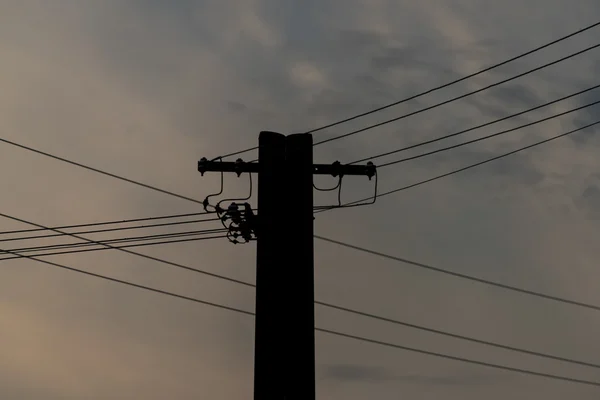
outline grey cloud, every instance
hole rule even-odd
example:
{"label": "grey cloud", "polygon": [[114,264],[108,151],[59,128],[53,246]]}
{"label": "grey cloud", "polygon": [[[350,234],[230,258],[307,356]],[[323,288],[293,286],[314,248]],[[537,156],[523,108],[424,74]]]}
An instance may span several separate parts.
{"label": "grey cloud", "polygon": [[[517,153],[504,158],[485,164],[479,172],[475,167],[471,173],[474,174],[481,174],[485,176],[494,176],[500,178],[508,178],[512,183],[517,184],[525,185],[529,187],[533,187],[543,181],[545,177],[544,173],[537,168],[531,161],[530,156],[524,153]],[[447,163],[453,157],[460,160],[460,165],[470,165],[499,155],[509,150],[500,150],[497,152],[492,152],[470,149],[443,156]]]}
{"label": "grey cloud", "polygon": [[591,201],[597,202],[600,201],[600,187],[599,187],[595,185],[594,186],[590,186],[585,189],[582,195],[585,198]]}
{"label": "grey cloud", "polygon": [[342,364],[338,364],[336,365],[328,365],[323,368],[322,379],[331,379],[341,381],[355,382],[359,381],[378,382],[394,380],[395,378],[394,374],[388,369],[380,367],[372,367],[356,365]]}
{"label": "grey cloud", "polygon": [[413,375],[396,374],[391,369],[345,364],[338,364],[334,365],[326,365],[320,379],[330,379],[336,381],[352,383],[358,383],[363,382],[372,384],[377,383],[387,382],[399,384],[414,384],[428,386],[461,386],[484,385],[497,384],[505,381],[510,378],[502,374],[493,375],[475,374],[462,374],[443,376],[417,374]]}
{"label": "grey cloud", "polygon": [[[574,119],[574,123],[575,127],[584,126],[595,122],[600,121],[600,104],[598,104],[584,109],[578,112]],[[582,146],[600,146],[600,140],[597,136],[598,129],[597,125],[592,127],[585,129],[571,137],[571,140]],[[578,102],[579,106],[583,106],[600,100],[600,89],[595,90],[587,93],[579,97]]]}
{"label": "grey cloud", "polygon": [[[338,1],[248,1],[232,6],[222,1],[151,1],[59,2],[0,2],[0,43],[5,52],[0,72],[1,136],[197,198],[218,190],[218,176],[200,178],[194,168],[196,159],[256,145],[256,135],[262,128],[290,132],[318,126],[427,89],[478,66],[491,64],[582,25],[585,18],[597,19],[598,1],[541,0],[536,2],[418,1]],[[0,398],[67,398],[74,391],[102,398],[208,398],[222,400],[247,397],[252,389],[252,320],[158,296],[154,297],[20,261],[5,264],[0,281],[0,305],[3,317],[0,357]],[[588,210],[597,202],[598,185],[588,177],[598,169],[595,146],[569,146],[569,141],[527,152],[381,200],[374,206],[320,214],[316,233],[462,272],[597,303],[596,270],[598,225],[584,212],[560,213],[548,206],[572,195]],[[323,246],[316,252],[319,296],[338,304],[509,343],[585,358],[598,352],[599,325],[592,314],[443,277],[340,248]],[[149,192],[1,145],[0,157],[7,166],[0,174],[7,191],[0,199],[2,211],[54,225],[200,211],[197,205]],[[454,363],[336,341],[318,349],[329,365],[319,391],[332,382],[357,382],[337,399],[365,398],[360,388],[376,389],[382,397],[397,398],[399,384],[407,397],[467,399],[519,397],[595,399],[598,394],[574,385],[463,372]],[[512,104],[523,105],[595,80],[582,59],[482,97],[426,113],[382,129],[317,148],[325,162],[360,158],[510,113]],[[253,291],[104,251],[104,255],[59,258],[64,263],[220,303],[252,309]],[[148,253],[251,282],[254,278],[254,247],[233,248],[222,242],[143,249]],[[379,186],[388,189],[433,176],[506,150],[526,139],[516,135],[385,170]],[[440,339],[341,314],[316,322],[374,338],[386,336],[426,348],[460,350]],[[411,110],[512,71],[508,69],[329,131],[342,133]],[[461,346],[460,355],[584,378],[588,372]],[[302,85],[292,79],[291,71],[298,62],[311,65],[325,77],[320,85]],[[349,200],[371,195],[372,183],[349,179],[342,195]],[[226,180],[226,194],[245,193],[247,181]],[[514,70],[540,62],[542,55],[521,62]],[[531,137],[544,135],[544,129],[531,129]],[[568,51],[563,46],[546,56]],[[542,191],[547,181],[554,191]]]}
{"label": "grey cloud", "polygon": [[[436,53],[438,49],[433,48],[419,44],[420,45],[408,45],[401,47],[385,46],[381,46],[373,53],[370,63],[374,73],[381,73],[393,69],[406,70],[404,71],[418,70],[424,72],[435,70],[437,74],[443,75],[443,79],[452,80],[452,76],[456,74],[454,70],[445,68],[437,63],[436,60],[432,60],[432,53],[438,56]],[[439,75],[436,79],[440,79]]]}
{"label": "grey cloud", "polygon": [[435,386],[470,386],[491,385],[495,385],[499,383],[504,383],[507,381],[506,377],[499,375],[495,376],[491,375],[477,375],[454,376],[438,376],[412,375],[400,376],[396,378],[398,381],[428,386],[432,385]]}
{"label": "grey cloud", "polygon": [[248,110],[248,107],[244,104],[240,102],[232,100],[228,100],[230,101],[226,101],[226,104],[230,111],[238,113],[243,112]]}
{"label": "grey cloud", "polygon": [[[507,117],[512,114],[540,105],[552,99],[547,99],[543,98],[536,93],[534,88],[522,83],[508,83],[501,86],[493,88],[483,93],[468,97],[464,101],[476,110],[481,117],[481,123]],[[512,118],[511,121],[515,126],[523,123],[528,118],[528,114],[521,116]]]}
{"label": "grey cloud", "polygon": [[504,108],[509,110],[514,109],[525,109],[533,107],[544,102],[545,101],[538,96],[533,88],[521,83],[508,83],[508,84],[497,87],[490,91],[489,96],[492,96],[503,103]]}
{"label": "grey cloud", "polygon": [[359,54],[366,52],[374,52],[378,51],[383,47],[387,47],[389,44],[389,39],[384,35],[376,31],[372,31],[356,29],[345,29],[338,32],[336,36],[336,40],[335,44],[344,47],[356,49]]}
{"label": "grey cloud", "polygon": [[600,215],[600,183],[595,183],[586,187],[581,194],[581,198],[579,202],[580,206],[592,218],[598,218]]}

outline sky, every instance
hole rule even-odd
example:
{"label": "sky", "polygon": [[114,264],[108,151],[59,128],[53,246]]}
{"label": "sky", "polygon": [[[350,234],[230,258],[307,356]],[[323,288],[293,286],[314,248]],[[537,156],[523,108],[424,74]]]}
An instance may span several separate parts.
{"label": "sky", "polygon": [[[398,100],[499,62],[600,20],[600,5],[595,0],[421,0],[320,0],[159,1],[153,0],[0,0],[0,137],[200,200],[219,189],[218,175],[199,176],[197,160],[255,146],[261,129],[296,134]],[[0,273],[0,397],[8,399],[247,399],[253,391],[253,318],[154,294],[20,259],[4,261]],[[320,213],[314,222],[316,234],[450,270],[592,304],[600,304],[598,260],[600,256],[600,169],[598,128],[592,128],[492,163],[377,200],[376,205]],[[315,245],[315,299],[445,331],[589,362],[600,363],[600,315],[596,311],[522,295],[435,273],[316,240]],[[316,333],[316,375],[318,399],[477,399],[481,398],[598,399],[598,388],[497,370]],[[45,225],[62,225],[203,211],[200,205],[139,187],[0,143],[1,212]],[[474,126],[599,84],[600,50],[595,50],[493,89],[377,129],[315,147],[315,162],[349,162]],[[316,307],[316,326],[451,355],[589,380],[600,380],[598,370],[508,352]],[[254,310],[253,289],[185,271],[119,252],[104,251],[49,257],[51,261],[246,310]],[[592,108],[465,147],[382,169],[378,174],[380,191],[398,188],[576,128],[600,118],[600,107]],[[598,28],[489,73],[385,111],[313,134],[317,142],[469,92],[597,43]],[[138,251],[245,281],[255,280],[255,245],[235,246],[224,240],[145,247]],[[527,115],[448,140],[452,145],[596,101],[600,95],[594,91]],[[372,195],[373,183],[358,177],[345,180],[344,202]],[[226,196],[244,196],[248,182],[228,175],[225,181]],[[0,231],[29,227],[3,218]],[[335,194],[315,196],[319,204],[334,204]],[[334,184],[333,178],[320,177],[314,181],[322,187]],[[375,161],[379,163],[402,158],[402,154]]]}

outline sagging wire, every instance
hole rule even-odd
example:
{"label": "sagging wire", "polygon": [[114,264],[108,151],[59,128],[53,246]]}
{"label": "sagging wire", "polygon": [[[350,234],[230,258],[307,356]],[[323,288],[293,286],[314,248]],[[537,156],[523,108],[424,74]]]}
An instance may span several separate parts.
{"label": "sagging wire", "polygon": [[[234,244],[244,244],[257,239],[257,218],[251,206],[247,201],[251,199],[253,192],[253,182],[251,173],[248,173],[249,179],[249,195],[243,198],[222,199],[214,206],[210,205],[209,198],[219,195],[223,193],[223,182],[219,193],[207,196],[203,203],[206,211],[209,206],[213,207],[219,218],[223,226],[227,231],[227,239]],[[235,172],[239,178],[243,174],[242,167],[245,162],[241,159],[237,159],[235,163],[238,167]],[[221,206],[226,202],[232,202],[226,209]],[[242,204],[243,210],[239,209]],[[217,159],[222,160],[219,156]],[[224,172],[221,172],[222,177]]]}
{"label": "sagging wire", "polygon": [[321,188],[317,187],[313,182],[313,188],[318,191],[325,192],[330,192],[338,189],[339,187],[341,190],[342,178],[344,177],[340,176],[338,180],[338,181],[337,185],[331,188]]}
{"label": "sagging wire", "polygon": [[[212,197],[220,196],[223,193],[224,189],[224,173],[221,169],[220,174],[220,188],[219,192],[211,194],[206,196],[202,203],[203,205],[204,210],[208,213],[213,212],[217,212],[217,211],[216,207],[212,206],[214,209],[213,211],[209,211],[208,208],[210,205],[211,207],[209,199]],[[211,162],[218,160],[223,163],[223,158],[221,157],[217,157],[213,159],[212,158]]]}
{"label": "sagging wire", "polygon": [[[342,208],[348,208],[366,206],[371,205],[375,203],[377,199],[378,189],[378,175],[375,168],[373,162],[368,162],[367,165],[373,168],[373,172],[372,176],[368,176],[370,181],[373,176],[375,178],[374,185],[374,194],[369,202],[363,202],[355,204],[342,204],[342,193],[343,175],[340,173],[339,178],[338,185],[330,190],[328,191],[338,190],[338,205],[318,206],[312,207],[316,214],[317,213],[333,209]],[[320,190],[316,186],[315,189]]]}

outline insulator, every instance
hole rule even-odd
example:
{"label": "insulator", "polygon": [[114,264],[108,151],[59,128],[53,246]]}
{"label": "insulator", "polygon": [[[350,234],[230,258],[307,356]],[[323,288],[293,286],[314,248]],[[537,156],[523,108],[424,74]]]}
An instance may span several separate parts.
{"label": "insulator", "polygon": [[373,162],[369,161],[368,163],[367,161],[367,175],[369,179],[370,181],[374,175],[375,177],[376,172],[376,168]]}
{"label": "insulator", "polygon": [[341,163],[338,161],[336,161],[332,163],[332,176],[335,177],[342,176],[341,169]]}
{"label": "insulator", "polygon": [[238,158],[235,162],[235,166],[234,168],[236,173],[238,177],[240,177],[242,173],[242,167],[244,163],[244,161],[240,158]]}
{"label": "insulator", "polygon": [[231,203],[228,208],[228,213],[231,219],[234,223],[239,224],[241,221],[241,213],[240,213],[238,205],[235,203]]}
{"label": "insulator", "polygon": [[207,173],[207,165],[208,161],[207,158],[203,157],[199,160],[198,165],[198,170],[201,174],[202,177],[206,171]]}

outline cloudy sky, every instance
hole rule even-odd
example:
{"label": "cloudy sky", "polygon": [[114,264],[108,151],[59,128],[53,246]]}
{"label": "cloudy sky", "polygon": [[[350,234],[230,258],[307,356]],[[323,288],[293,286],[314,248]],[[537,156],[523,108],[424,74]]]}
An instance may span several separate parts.
{"label": "cloudy sky", "polygon": [[[199,177],[195,161],[256,145],[259,130],[296,134],[411,95],[500,61],[600,20],[600,7],[596,0],[398,0],[240,0],[236,1],[80,0],[0,0],[0,137],[198,199],[218,190],[217,176]],[[248,399],[252,391],[253,318],[71,273],[28,260],[10,260],[0,270],[0,397],[8,399]],[[589,130],[451,177],[383,198],[373,206],[320,213],[315,223],[315,233],[454,271],[599,305],[600,167],[598,129]],[[589,362],[600,363],[600,313],[488,287],[316,241],[316,299],[438,329]],[[483,398],[598,399],[599,388],[499,371],[317,333],[317,393],[319,399],[478,399]],[[1,212],[49,226],[202,211],[198,204],[156,193],[0,143]],[[348,162],[483,123],[600,83],[600,50],[593,51],[481,94],[362,134],[315,147],[316,162]],[[431,351],[588,380],[600,380],[600,371],[479,346],[317,307],[317,326]],[[114,251],[48,257],[56,262],[243,309],[254,309],[254,290]],[[385,191],[425,179],[600,119],[600,107],[587,110],[459,149],[380,170],[379,189]],[[597,43],[598,28],[487,74],[377,114],[315,134],[318,141],[397,116],[498,81]],[[254,281],[255,246],[234,246],[223,240],[143,248],[140,252],[243,280]],[[520,118],[470,133],[449,143],[481,136],[598,100],[595,91]],[[366,179],[348,178],[344,188],[344,201],[370,196],[373,188]],[[225,195],[244,195],[248,182],[227,176]],[[26,225],[2,219],[1,230],[26,229]],[[318,196],[319,205],[333,203],[336,196]],[[324,187],[334,182],[322,177],[316,182]],[[404,153],[377,162],[402,158]]]}

